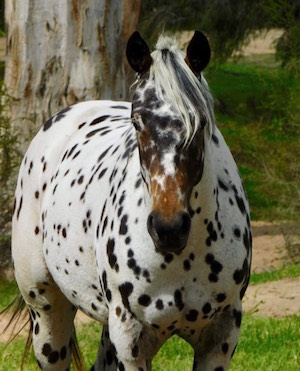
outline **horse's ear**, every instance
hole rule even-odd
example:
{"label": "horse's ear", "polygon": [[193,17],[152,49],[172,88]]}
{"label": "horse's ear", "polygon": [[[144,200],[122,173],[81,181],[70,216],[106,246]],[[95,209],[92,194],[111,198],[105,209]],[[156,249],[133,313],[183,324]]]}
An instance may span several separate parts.
{"label": "horse's ear", "polygon": [[141,38],[140,34],[136,30],[130,37],[127,44],[126,53],[127,59],[129,63],[133,70],[140,74],[143,74],[148,71],[152,63],[152,59],[150,54],[150,50],[146,42]]}
{"label": "horse's ear", "polygon": [[200,75],[200,74],[205,68],[209,62],[211,53],[209,43],[205,35],[199,31],[195,31],[195,32],[187,48],[187,54],[185,60],[191,69],[196,75]]}

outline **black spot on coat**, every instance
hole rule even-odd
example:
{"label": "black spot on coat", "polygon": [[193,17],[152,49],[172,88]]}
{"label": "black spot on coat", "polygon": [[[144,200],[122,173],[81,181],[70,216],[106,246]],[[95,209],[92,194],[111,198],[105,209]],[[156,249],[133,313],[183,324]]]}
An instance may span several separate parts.
{"label": "black spot on coat", "polygon": [[119,234],[122,235],[126,235],[128,230],[127,223],[128,219],[128,215],[124,214],[126,215],[123,215],[121,221],[119,230]]}
{"label": "black spot on coat", "polygon": [[186,313],[186,317],[187,321],[193,322],[197,321],[198,316],[199,312],[197,310],[193,309],[192,310],[191,309],[187,315]]}
{"label": "black spot on coat", "polygon": [[146,307],[150,305],[151,303],[151,299],[149,295],[144,294],[142,295],[138,298],[138,303],[141,305]]}
{"label": "black spot on coat", "polygon": [[90,126],[97,125],[97,124],[102,122],[106,120],[106,119],[110,117],[109,115],[105,115],[101,116],[94,120],[90,123]]}
{"label": "black spot on coat", "polygon": [[182,295],[180,290],[176,290],[174,294],[174,298],[176,307],[179,309],[180,312],[184,307],[184,304],[182,299]]}
{"label": "black spot on coat", "polygon": [[121,295],[123,304],[125,308],[129,310],[130,312],[130,306],[128,298],[132,294],[133,290],[133,286],[131,282],[125,282],[119,286],[119,291]]}

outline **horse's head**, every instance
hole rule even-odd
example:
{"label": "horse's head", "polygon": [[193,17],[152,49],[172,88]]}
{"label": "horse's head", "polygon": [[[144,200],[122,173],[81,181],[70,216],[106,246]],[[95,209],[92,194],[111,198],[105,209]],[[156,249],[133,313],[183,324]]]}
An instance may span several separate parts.
{"label": "horse's head", "polygon": [[205,130],[211,130],[214,120],[211,104],[211,100],[205,80],[201,77],[201,73],[208,63],[210,58],[210,48],[206,38],[200,31],[195,33],[187,48],[186,58],[176,47],[173,40],[167,37],[160,37],[155,50],[152,54],[145,42],[136,31],[129,39],[127,47],[127,54],[128,62],[138,75],[135,91],[132,102],[132,121],[136,131],[141,163],[141,172],[152,201],[152,210],[148,217],[148,230],[157,249],[163,252],[173,252],[180,251],[186,246],[191,226],[191,218],[189,205],[192,189],[201,179],[203,167],[204,143]]}

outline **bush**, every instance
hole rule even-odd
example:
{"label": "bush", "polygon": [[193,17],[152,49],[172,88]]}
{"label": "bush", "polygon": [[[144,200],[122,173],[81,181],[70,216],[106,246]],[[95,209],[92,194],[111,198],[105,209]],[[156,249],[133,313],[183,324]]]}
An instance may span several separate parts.
{"label": "bush", "polygon": [[19,165],[21,154],[20,150],[18,148],[19,143],[18,136],[18,130],[14,128],[8,115],[8,109],[9,99],[4,84],[0,84],[0,89],[0,244],[6,243],[5,245],[9,243],[9,237],[7,237],[7,226],[11,218],[13,203],[14,188],[16,176],[16,170]]}

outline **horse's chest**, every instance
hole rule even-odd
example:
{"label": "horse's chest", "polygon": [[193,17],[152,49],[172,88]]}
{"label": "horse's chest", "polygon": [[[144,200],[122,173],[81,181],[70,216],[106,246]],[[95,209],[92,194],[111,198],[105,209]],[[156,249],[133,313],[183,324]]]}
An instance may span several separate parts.
{"label": "horse's chest", "polygon": [[[151,260],[148,265],[149,275],[149,282],[143,279],[135,279],[128,273],[127,278],[132,284],[130,294],[126,298],[129,308],[137,317],[160,331],[165,335],[170,334],[178,329],[203,327],[209,322],[220,312],[227,309],[239,295],[239,287],[233,280],[235,268],[229,261],[229,257],[219,255],[215,253],[214,265],[207,257],[207,251],[201,251],[186,253],[181,256],[165,256],[156,267],[152,265],[156,259]],[[235,265],[239,266],[243,261],[242,256],[235,261]],[[139,261],[137,257],[135,265],[139,266]]]}

